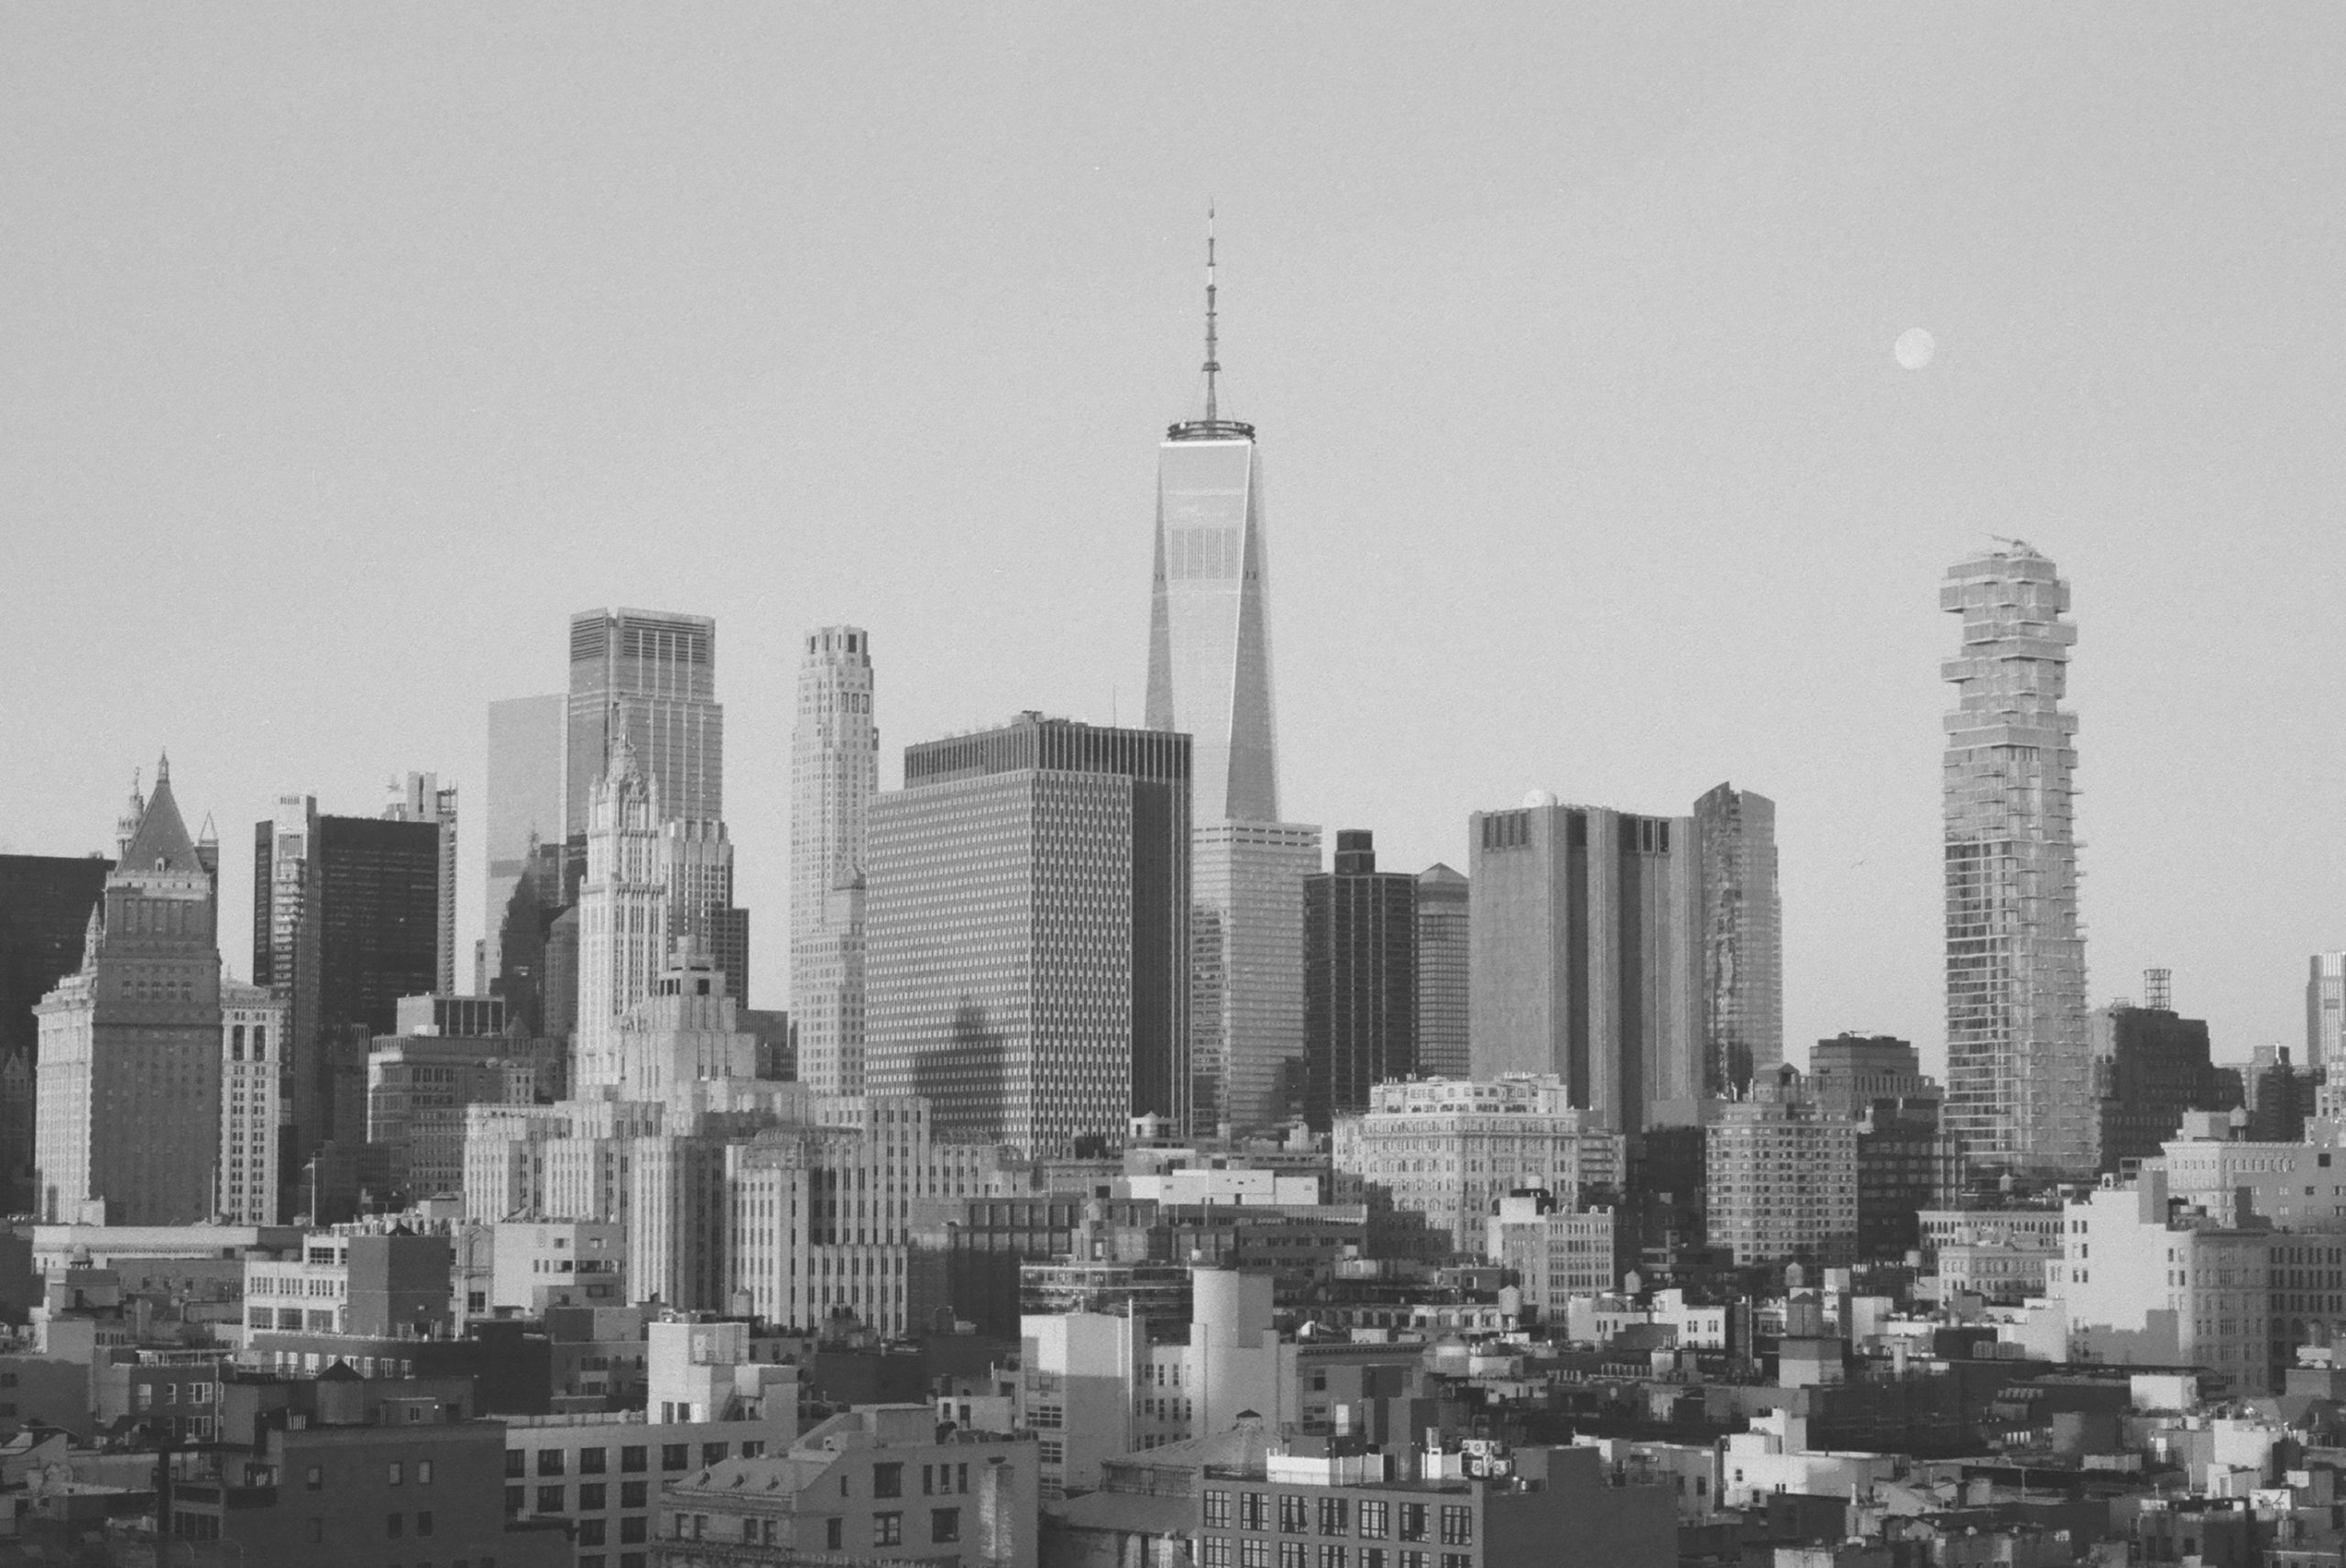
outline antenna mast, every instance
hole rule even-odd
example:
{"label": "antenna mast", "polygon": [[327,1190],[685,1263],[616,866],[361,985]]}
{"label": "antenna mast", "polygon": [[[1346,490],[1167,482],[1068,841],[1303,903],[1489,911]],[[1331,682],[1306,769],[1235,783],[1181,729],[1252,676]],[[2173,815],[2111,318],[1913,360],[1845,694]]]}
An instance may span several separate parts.
{"label": "antenna mast", "polygon": [[1207,244],[1206,293],[1206,352],[1203,368],[1205,376],[1205,420],[1209,425],[1217,422],[1216,378],[1220,369],[1217,354],[1217,325],[1214,209],[1210,203]]}

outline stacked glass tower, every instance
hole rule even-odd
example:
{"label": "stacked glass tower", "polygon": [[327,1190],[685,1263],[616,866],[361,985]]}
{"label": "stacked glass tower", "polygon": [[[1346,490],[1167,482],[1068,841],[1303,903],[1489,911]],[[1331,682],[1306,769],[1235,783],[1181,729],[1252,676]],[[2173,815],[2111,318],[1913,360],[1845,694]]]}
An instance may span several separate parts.
{"label": "stacked glass tower", "polygon": [[2023,543],[2012,543],[1951,567],[1942,591],[1941,609],[1962,617],[1961,652],[1943,665],[1943,677],[1957,688],[1957,707],[1947,716],[1944,778],[1948,1083],[1945,1124],[1975,1168],[2085,1176],[2094,1169],[2094,1113],[2073,808],[2076,717],[2060,707],[2076,628],[2063,620],[2070,592],[2053,563]]}

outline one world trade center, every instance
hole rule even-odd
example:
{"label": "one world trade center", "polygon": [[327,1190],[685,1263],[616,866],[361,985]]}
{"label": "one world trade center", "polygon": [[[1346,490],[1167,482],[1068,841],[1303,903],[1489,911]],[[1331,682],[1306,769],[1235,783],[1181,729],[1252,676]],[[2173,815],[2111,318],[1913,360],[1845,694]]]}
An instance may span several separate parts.
{"label": "one world trade center", "polygon": [[1269,1127],[1299,1109],[1303,1043],[1301,878],[1320,871],[1319,828],[1279,821],[1261,459],[1253,425],[1219,415],[1215,267],[1209,229],[1204,417],[1171,425],[1160,448],[1146,724],[1192,735],[1192,974],[1190,1059],[1194,1131]]}

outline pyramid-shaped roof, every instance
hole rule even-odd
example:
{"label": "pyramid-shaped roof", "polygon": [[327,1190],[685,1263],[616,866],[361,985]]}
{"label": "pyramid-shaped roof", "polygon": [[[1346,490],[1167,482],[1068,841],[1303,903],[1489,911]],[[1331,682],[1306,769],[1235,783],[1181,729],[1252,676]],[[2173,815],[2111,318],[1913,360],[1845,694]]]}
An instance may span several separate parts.
{"label": "pyramid-shaped roof", "polygon": [[154,787],[121,861],[120,871],[126,872],[158,870],[200,874],[205,873],[170,789],[167,756],[159,765]]}
{"label": "pyramid-shaped roof", "polygon": [[1420,873],[1419,879],[1420,883],[1466,883],[1469,879],[1443,862],[1436,862]]}

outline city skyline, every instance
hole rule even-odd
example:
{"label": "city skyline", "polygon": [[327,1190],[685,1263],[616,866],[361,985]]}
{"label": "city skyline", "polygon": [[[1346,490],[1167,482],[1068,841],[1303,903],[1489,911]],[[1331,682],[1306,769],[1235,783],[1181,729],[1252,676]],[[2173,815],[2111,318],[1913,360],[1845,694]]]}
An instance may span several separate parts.
{"label": "city skyline", "polygon": [[[2301,1036],[2306,954],[2336,948],[2340,827],[2303,792],[2342,771],[2340,738],[2290,720],[2346,637],[2285,565],[2318,546],[2334,473],[2336,306],[2307,283],[2332,242],[2297,217],[2229,190],[2268,157],[2319,181],[2335,111],[2247,38],[2205,21],[2121,38],[2077,18],[2047,24],[2036,68],[2007,68],[1961,23],[1861,28],[1825,50],[1836,82],[1884,82],[1836,119],[1792,103],[1781,68],[1820,35],[1797,22],[1748,23],[1735,41],[1757,56],[1693,97],[1672,137],[1628,107],[1560,111],[1581,160],[1496,216],[1472,207],[1523,170],[1510,152],[1485,184],[1446,197],[1407,159],[1375,191],[1300,200],[1294,168],[1212,141],[1096,196],[1099,233],[1069,239],[1065,213],[1007,219],[960,262],[991,292],[1016,253],[1074,317],[1002,387],[995,334],[1036,336],[1022,304],[981,318],[959,285],[938,291],[959,335],[920,336],[925,389],[884,333],[866,385],[814,410],[777,386],[835,341],[777,313],[764,285],[724,270],[707,280],[745,307],[761,367],[745,371],[700,335],[656,352],[606,321],[597,351],[651,355],[650,387],[714,364],[722,386],[659,415],[636,393],[598,416],[446,347],[468,307],[425,276],[426,347],[404,348],[368,316],[308,382],[291,447],[259,433],[288,342],[272,327],[225,395],[149,403],[80,332],[36,334],[27,384],[66,388],[59,409],[126,401],[167,452],[214,453],[192,470],[101,444],[27,404],[4,535],[55,581],[151,568],[88,553],[181,528],[210,609],[168,609],[180,657],[90,723],[61,606],[33,606],[19,713],[60,742],[0,774],[8,850],[65,856],[104,847],[103,812],[126,767],[169,744],[225,821],[253,821],[293,781],[331,811],[364,811],[391,770],[429,769],[483,800],[479,701],[559,686],[542,646],[580,605],[647,601],[724,621],[742,905],[761,910],[755,1003],[776,1003],[785,965],[786,789],[787,705],[799,637],[851,620],[890,649],[892,735],[968,729],[1030,704],[1098,722],[1141,714],[1138,588],[1153,436],[1194,410],[1196,168],[1216,167],[1226,308],[1244,332],[1244,411],[1277,431],[1283,813],[1372,828],[1388,865],[1464,864],[1466,812],[1538,786],[1654,811],[1728,775],[1779,802],[1789,1051],[1844,1028],[1900,1033],[1940,1063],[1936,576],[1991,532],[2024,533],[2062,564],[2094,641],[2075,693],[2093,729],[2078,833],[2090,841],[2088,1002],[2099,1004],[2154,964],[2185,972],[2223,1060]],[[339,632],[370,602],[346,581],[305,597],[214,516],[280,543],[345,510],[383,520],[370,587],[435,590],[437,641],[381,661]],[[2165,155],[2084,62],[2107,47],[2172,96],[2211,70],[2251,81],[2245,128]],[[159,255],[76,285],[95,320],[128,289],[195,288],[182,332],[151,345],[168,370],[251,306],[240,285],[178,283]],[[740,550],[748,578],[642,591],[614,551],[651,524],[678,525],[685,556]],[[491,444],[436,394],[373,438],[340,425],[327,386],[434,386],[483,389]],[[1003,396],[1046,419],[1044,477],[1004,470],[975,515],[938,505],[998,444]],[[2039,182],[2003,180],[2037,145],[1973,116],[1979,100],[2092,114]],[[2223,832],[2206,797],[2252,767],[2309,836],[2280,846]],[[1770,155],[1810,203],[1775,219],[1734,198],[1700,221],[1663,216]],[[78,134],[96,190],[121,179],[156,122],[133,113],[109,131],[73,113],[33,140]],[[837,299],[858,332],[941,259],[923,245]],[[2121,245],[2139,232],[2228,231],[2306,261],[2271,275],[2214,247]],[[455,475],[414,562],[393,552],[417,463]],[[2275,418],[2231,422],[2217,460],[2200,438],[2251,366]],[[436,243],[482,224],[532,255],[563,230],[537,212],[509,232],[474,213],[427,225]],[[479,929],[477,812],[466,825],[458,970]],[[2236,657],[2284,671],[2265,690],[2219,690],[2207,672]],[[1952,136],[1992,179],[1946,183],[1925,144]],[[1792,595],[1829,598],[1837,612],[1791,640],[1775,623]],[[1938,361],[1902,371],[1888,344],[1918,323],[1938,334]],[[1660,69],[1642,33],[1596,49],[1620,71]],[[1761,262],[1745,283],[1709,273],[1748,231]],[[352,308],[337,285],[297,296],[311,315]],[[1757,105],[1759,151],[1737,152],[1726,131]],[[912,427],[926,439],[896,467],[877,443]],[[242,878],[227,879],[220,918],[246,929]],[[1398,363],[1418,367],[1429,394],[1392,399]],[[297,208],[331,216],[335,197],[297,180]],[[1271,28],[1263,71],[1292,59],[1297,35]],[[958,607],[974,583],[996,606],[976,628]],[[1397,318],[1402,289],[1426,292],[1428,323]],[[1116,153],[1139,145],[1137,116],[1102,131]],[[2034,248],[2007,267],[1988,253],[2023,231]],[[1917,48],[1938,62],[1918,85],[1900,65]],[[2226,575],[2199,567],[2245,534]],[[282,62],[256,37],[247,71]],[[357,58],[326,42],[329,76]]]}

